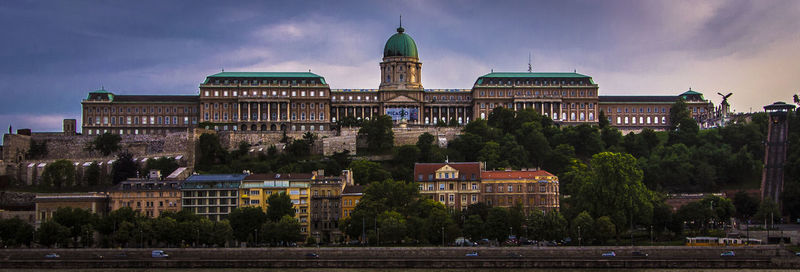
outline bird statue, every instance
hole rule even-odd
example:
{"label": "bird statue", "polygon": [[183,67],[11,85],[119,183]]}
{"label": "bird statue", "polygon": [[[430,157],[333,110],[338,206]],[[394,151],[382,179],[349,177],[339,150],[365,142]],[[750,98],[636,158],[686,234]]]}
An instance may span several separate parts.
{"label": "bird statue", "polygon": [[719,95],[722,96],[723,101],[722,99],[721,105],[722,104],[728,104],[727,101],[727,99],[731,96],[732,96],[733,93],[729,93],[726,95],[723,94],[718,92]]}
{"label": "bird statue", "polygon": [[799,98],[797,94],[795,94],[794,93],[793,98],[794,103],[800,105],[800,96]]}

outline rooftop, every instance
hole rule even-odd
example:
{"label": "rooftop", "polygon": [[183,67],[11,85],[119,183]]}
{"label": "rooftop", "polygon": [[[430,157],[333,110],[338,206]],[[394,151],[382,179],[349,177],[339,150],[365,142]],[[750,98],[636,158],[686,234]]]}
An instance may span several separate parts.
{"label": "rooftop", "polygon": [[573,73],[551,72],[494,72],[481,76],[481,78],[590,78],[589,76],[577,73]]}
{"label": "rooftop", "polygon": [[484,179],[529,179],[545,177],[552,177],[556,176],[544,170],[528,171],[516,170],[514,171],[485,171],[481,173],[481,178]]}
{"label": "rooftop", "polygon": [[674,103],[678,98],[678,96],[599,96],[599,103],[631,103],[633,102],[638,103]]}
{"label": "rooftop", "polygon": [[244,180],[251,181],[276,180],[308,180],[313,179],[314,175],[310,173],[268,173],[264,174],[252,174],[247,176]]}
{"label": "rooftop", "polygon": [[186,182],[208,182],[231,181],[238,182],[243,180],[248,174],[213,174],[201,175],[193,175],[186,179]]}

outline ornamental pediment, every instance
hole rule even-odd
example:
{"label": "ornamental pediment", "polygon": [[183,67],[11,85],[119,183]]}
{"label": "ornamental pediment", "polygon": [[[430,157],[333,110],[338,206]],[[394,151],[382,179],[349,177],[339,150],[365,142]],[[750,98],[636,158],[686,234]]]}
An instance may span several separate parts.
{"label": "ornamental pediment", "polygon": [[400,95],[384,102],[393,103],[398,103],[419,102],[419,101],[404,95]]}

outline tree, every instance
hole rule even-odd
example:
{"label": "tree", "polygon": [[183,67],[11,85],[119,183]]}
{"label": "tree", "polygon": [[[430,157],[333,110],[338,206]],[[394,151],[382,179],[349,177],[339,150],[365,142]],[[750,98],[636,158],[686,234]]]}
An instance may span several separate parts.
{"label": "tree", "polygon": [[398,243],[405,237],[406,231],[406,221],[403,216],[399,213],[395,211],[385,211],[378,217],[380,236],[385,242],[392,243]]}
{"label": "tree", "polygon": [[267,220],[266,216],[260,207],[242,207],[240,208],[236,208],[232,210],[228,217],[231,227],[234,233],[234,237],[240,242],[247,241],[253,241],[255,238],[256,232]]}
{"label": "tree", "polygon": [[38,243],[47,247],[50,247],[54,245],[66,245],[69,241],[69,229],[61,225],[53,220],[49,220],[41,224],[41,225],[36,234],[37,239]]}
{"label": "tree", "polygon": [[599,218],[595,221],[594,233],[596,238],[600,243],[604,243],[613,236],[617,233],[616,228],[609,216],[603,216]]}
{"label": "tree", "polygon": [[464,235],[469,239],[474,241],[482,238],[485,232],[484,229],[484,222],[479,215],[469,215],[465,221],[463,227]]}
{"label": "tree", "polygon": [[29,224],[16,217],[8,219],[0,219],[0,239],[3,245],[14,247],[25,244],[30,245],[33,239],[34,228]]}
{"label": "tree", "polygon": [[108,156],[112,153],[120,150],[120,146],[121,136],[116,134],[112,134],[107,132],[106,133],[96,136],[94,140],[88,143],[85,149],[90,151],[93,150],[99,151],[104,156]]}
{"label": "tree", "polygon": [[485,223],[485,231],[487,238],[496,240],[500,242],[505,241],[509,234],[509,227],[510,225],[508,221],[509,217],[509,214],[507,209],[499,207],[495,207],[489,210],[487,219]]}
{"label": "tree", "polygon": [[751,218],[755,215],[759,208],[760,204],[758,199],[751,196],[743,191],[738,191],[734,196],[733,203],[736,211],[736,215],[740,220],[745,221]]}
{"label": "tree", "polygon": [[383,168],[379,163],[366,160],[356,160],[351,162],[349,168],[352,169],[354,182],[358,184],[365,185],[378,181],[382,181],[386,179],[391,177],[390,173]]}
{"label": "tree", "polygon": [[772,200],[766,197],[761,203],[757,212],[754,216],[754,219],[758,222],[767,222],[771,225],[781,218],[782,214],[777,204]]}
{"label": "tree", "polygon": [[41,178],[43,184],[47,186],[59,188],[66,187],[72,187],[75,183],[75,167],[71,161],[67,160],[59,160],[46,166],[43,173]]}
{"label": "tree", "polygon": [[494,127],[498,128],[505,134],[511,133],[514,128],[514,110],[502,107],[496,107],[491,112],[488,117],[488,125]]}
{"label": "tree", "polygon": [[159,170],[161,174],[160,178],[163,178],[169,175],[180,167],[177,162],[174,158],[161,157],[157,159],[148,160],[145,169],[144,173],[149,173],[150,170]]}
{"label": "tree", "polygon": [[95,186],[101,184],[101,170],[99,164],[96,162],[92,162],[86,169],[84,174],[84,178],[86,182],[87,186]]}
{"label": "tree", "polygon": [[419,150],[419,162],[432,162],[432,150],[434,146],[435,138],[432,134],[426,132],[419,135],[417,140],[416,146]]}
{"label": "tree", "polygon": [[638,167],[636,159],[627,154],[604,152],[593,156],[588,171],[583,173],[583,177],[577,180],[581,183],[576,186],[578,192],[571,198],[569,203],[579,210],[585,210],[595,217],[609,216],[617,228],[618,233],[627,226],[631,226],[634,221],[645,224],[650,224],[652,219],[654,193],[645,187],[642,181],[643,173]]}
{"label": "tree", "polygon": [[292,201],[289,196],[283,192],[270,195],[267,200],[268,206],[266,214],[266,218],[271,221],[275,222],[279,221],[282,217],[287,215],[294,218],[295,212]]}
{"label": "tree", "polygon": [[393,145],[394,137],[392,130],[392,121],[390,116],[386,115],[382,115],[370,120],[365,121],[363,125],[359,130],[359,134],[365,134],[368,146],[367,151],[375,153],[389,151]]}
{"label": "tree", "polygon": [[86,227],[92,232],[94,232],[94,226],[98,226],[99,217],[88,210],[77,208],[63,207],[57,209],[53,214],[52,220],[58,223],[69,230],[69,235],[76,244],[81,236],[86,234]]}
{"label": "tree", "polygon": [[574,239],[581,238],[584,244],[592,241],[593,237],[594,225],[595,224],[593,219],[589,213],[584,211],[577,215],[572,221],[570,228],[571,234]]}
{"label": "tree", "polygon": [[284,242],[284,244],[288,244],[292,242],[297,242],[302,241],[303,237],[302,233],[300,231],[300,223],[294,218],[288,215],[284,215],[275,225],[275,236],[278,241]]}
{"label": "tree", "polygon": [[506,165],[499,165],[500,163],[501,154],[500,145],[496,142],[490,141],[485,144],[483,148],[479,151],[478,160],[486,163],[487,169],[493,169],[504,166]]}
{"label": "tree", "polygon": [[112,181],[114,185],[129,178],[137,177],[138,173],[138,165],[134,162],[132,153],[126,152],[122,152],[118,154],[117,159],[113,162],[112,167]]}
{"label": "tree", "polygon": [[610,125],[609,123],[610,123],[606,114],[604,110],[600,110],[598,117],[599,127],[601,130],[604,129]]}
{"label": "tree", "polygon": [[196,150],[197,150],[197,165],[198,170],[209,170],[214,165],[227,162],[228,152],[220,144],[219,138],[216,134],[208,133],[204,133],[199,137]]}

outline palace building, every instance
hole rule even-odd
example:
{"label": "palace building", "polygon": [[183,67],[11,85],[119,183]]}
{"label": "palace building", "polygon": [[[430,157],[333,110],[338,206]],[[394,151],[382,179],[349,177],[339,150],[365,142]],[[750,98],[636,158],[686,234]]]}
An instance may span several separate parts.
{"label": "palace building", "polygon": [[82,103],[83,134],[94,135],[102,133],[125,134],[153,134],[181,131],[202,125],[221,130],[260,132],[281,131],[326,131],[343,118],[368,119],[381,115],[389,115],[395,123],[411,126],[462,125],[479,118],[486,119],[494,108],[503,107],[516,110],[531,109],[549,117],[558,124],[573,125],[598,122],[600,111],[604,111],[612,126],[625,130],[639,130],[646,128],[661,130],[668,128],[668,107],[679,98],[686,99],[701,127],[713,126],[714,106],[699,93],[690,90],[678,96],[603,96],[599,94],[599,86],[592,77],[574,72],[493,72],[478,77],[470,89],[424,89],[422,81],[422,64],[416,43],[402,26],[385,43],[382,59],[379,64],[381,75],[379,88],[353,89],[331,89],[324,76],[308,72],[223,72],[207,76],[199,86],[198,95],[117,95],[103,89],[91,92]]}

